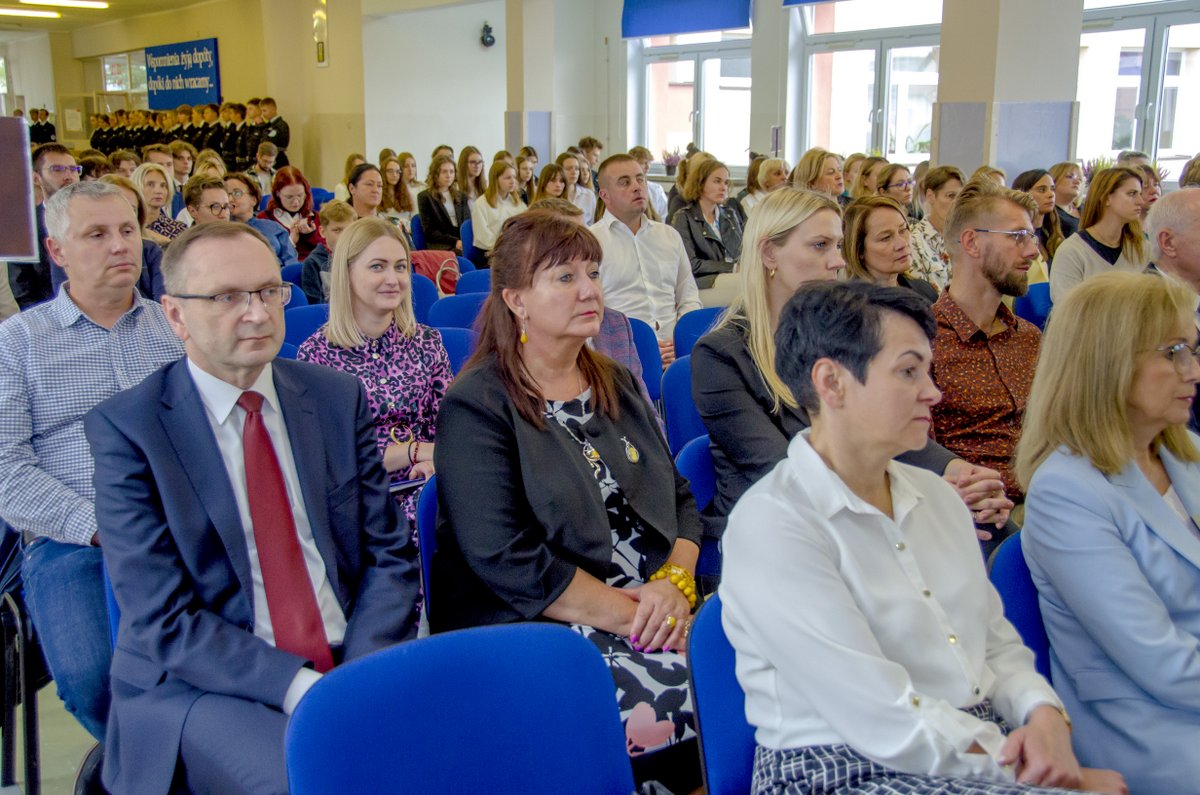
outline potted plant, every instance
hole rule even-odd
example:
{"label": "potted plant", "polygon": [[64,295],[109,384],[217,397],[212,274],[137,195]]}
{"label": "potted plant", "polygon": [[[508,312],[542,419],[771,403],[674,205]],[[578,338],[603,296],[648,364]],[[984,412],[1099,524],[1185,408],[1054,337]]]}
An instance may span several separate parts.
{"label": "potted plant", "polygon": [[682,158],[682,154],[678,147],[670,151],[663,150],[663,160],[666,176],[674,176],[678,165]]}

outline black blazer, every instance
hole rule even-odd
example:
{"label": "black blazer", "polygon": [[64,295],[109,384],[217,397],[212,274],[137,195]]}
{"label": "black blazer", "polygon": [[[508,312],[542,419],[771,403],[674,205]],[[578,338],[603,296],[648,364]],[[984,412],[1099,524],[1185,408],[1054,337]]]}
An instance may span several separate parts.
{"label": "black blazer", "polygon": [[[563,593],[578,567],[604,582],[612,558],[612,538],[607,513],[589,463],[584,458],[576,441],[554,424],[538,430],[519,415],[503,388],[493,358],[465,371],[452,385],[439,409],[435,453],[438,487],[438,547],[433,559],[431,628],[436,632],[466,627],[534,620]],[[614,421],[596,413],[585,429],[642,523],[648,568],[652,572],[666,562],[678,537],[700,544],[700,521],[687,482],[678,473],[651,408],[643,399],[630,372],[618,366],[619,418]],[[629,461],[625,447],[626,439],[641,455],[636,463]]]}
{"label": "black blazer", "polygon": [[[794,436],[811,425],[807,410],[781,405],[778,413],[772,412],[772,399],[747,346],[748,326],[742,324],[722,326],[701,338],[691,353],[693,399],[710,436],[717,482],[715,497],[702,516],[706,536],[719,537],[723,532],[728,514],[741,496],[786,457],[788,445]],[[923,449],[899,456],[897,460],[941,474],[955,455],[931,440]]]}
{"label": "black blazer", "polygon": [[682,238],[698,289],[711,288],[719,273],[732,273],[741,252],[743,231],[740,216],[725,206],[717,208],[719,220],[720,236],[716,235],[705,220],[698,202],[690,202],[674,214],[670,222]]}
{"label": "black blazer", "polygon": [[461,240],[460,228],[463,222],[472,218],[466,195],[459,193],[455,202],[455,213],[457,217],[457,223],[453,223],[439,197],[434,196],[428,189],[418,193],[418,212],[428,250],[455,250],[455,244]]}
{"label": "black blazer", "polygon": [[898,277],[898,285],[909,289],[913,291],[930,302],[931,304],[937,301],[938,297],[937,289],[928,281],[915,277],[910,277],[901,273]]}

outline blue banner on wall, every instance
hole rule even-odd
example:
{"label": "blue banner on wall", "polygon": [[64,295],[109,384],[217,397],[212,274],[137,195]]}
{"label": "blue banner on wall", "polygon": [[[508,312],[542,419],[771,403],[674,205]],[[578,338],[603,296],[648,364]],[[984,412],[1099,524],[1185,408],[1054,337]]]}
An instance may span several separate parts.
{"label": "blue banner on wall", "polygon": [[217,39],[211,38],[145,48],[147,75],[148,101],[150,109],[161,110],[172,109],[181,104],[192,105],[221,102]]}

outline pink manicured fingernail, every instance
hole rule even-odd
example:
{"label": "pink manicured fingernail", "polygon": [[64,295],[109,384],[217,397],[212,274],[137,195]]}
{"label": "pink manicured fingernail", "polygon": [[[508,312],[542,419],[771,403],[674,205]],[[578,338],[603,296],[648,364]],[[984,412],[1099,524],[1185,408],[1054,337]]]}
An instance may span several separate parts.
{"label": "pink manicured fingernail", "polygon": [[637,635],[631,636],[631,641],[635,644],[637,644],[639,640],[637,636],[635,636]]}

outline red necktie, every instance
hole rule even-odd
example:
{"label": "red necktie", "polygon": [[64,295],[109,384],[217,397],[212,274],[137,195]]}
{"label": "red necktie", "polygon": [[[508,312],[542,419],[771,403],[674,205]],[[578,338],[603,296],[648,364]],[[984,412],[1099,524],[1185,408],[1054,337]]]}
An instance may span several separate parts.
{"label": "red necktie", "polygon": [[318,672],[326,672],[333,667],[332,657],[315,594],[299,542],[282,472],[261,412],[264,396],[251,390],[242,393],[236,404],[246,411],[242,437],[247,495],[259,563],[263,578],[276,647],[313,661]]}

